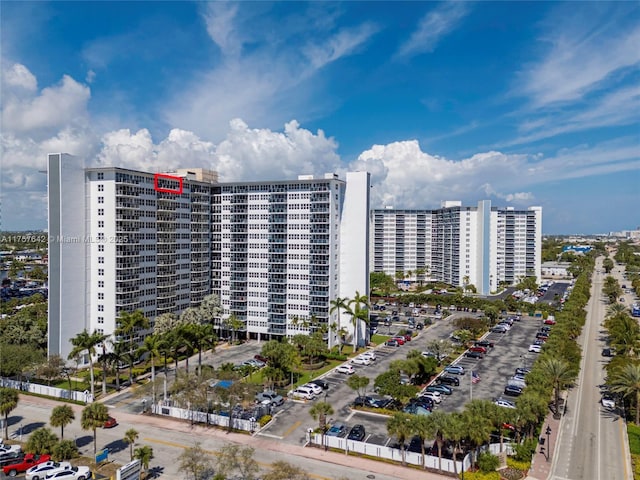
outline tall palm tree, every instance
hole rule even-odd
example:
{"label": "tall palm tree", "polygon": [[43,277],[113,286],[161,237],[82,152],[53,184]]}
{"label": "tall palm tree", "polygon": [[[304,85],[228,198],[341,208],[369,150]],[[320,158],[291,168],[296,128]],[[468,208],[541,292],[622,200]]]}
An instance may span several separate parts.
{"label": "tall palm tree", "polygon": [[369,299],[368,295],[361,295],[357,290],[353,299],[349,300],[349,306],[351,307],[352,317],[352,322],[354,326],[354,334],[355,338],[354,347],[354,352],[356,352],[359,345],[360,335],[360,326],[362,321],[365,325],[366,329],[365,341],[368,341],[368,336],[370,320],[369,315]]}
{"label": "tall palm tree", "polygon": [[97,452],[97,443],[96,432],[97,428],[102,427],[109,417],[107,408],[103,403],[95,402],[88,405],[83,409],[81,419],[81,428],[84,430],[93,430],[94,457]]}
{"label": "tall palm tree", "polygon": [[156,400],[155,363],[155,358],[160,355],[160,347],[161,339],[159,335],[153,334],[145,337],[142,348],[142,352],[143,351],[149,354],[151,362],[151,372],[152,394],[152,402],[155,406]]}
{"label": "tall palm tree", "polygon": [[[347,297],[341,298],[342,297],[337,297],[330,301],[330,314],[336,312],[338,313],[337,330],[339,331],[345,329],[340,320],[340,316],[341,312],[349,313],[350,307],[348,303],[349,299]],[[344,342],[344,336],[341,336],[341,342],[340,351]]]}
{"label": "tall palm tree", "polygon": [[617,353],[621,355],[627,355],[635,358],[640,350],[640,327],[635,319],[625,314],[609,318],[604,322],[609,334],[611,346],[615,348]]}
{"label": "tall palm tree", "polygon": [[93,358],[96,354],[96,346],[105,341],[107,336],[99,333],[95,331],[90,335],[86,329],[81,332],[71,339],[72,344],[74,347],[69,354],[68,358],[71,359],[86,351],[88,358],[90,370],[90,389],[92,398],[94,398],[94,371]]}
{"label": "tall palm tree", "polygon": [[309,413],[313,419],[319,421],[319,427],[324,433],[326,425],[326,419],[327,415],[332,415],[334,412],[334,410],[330,403],[326,402],[317,402],[310,408]]}
{"label": "tall palm tree", "polygon": [[117,327],[115,331],[115,335],[122,335],[128,337],[128,353],[130,361],[129,364],[129,379],[130,385],[133,385],[133,376],[132,372],[135,353],[134,344],[134,340],[136,333],[139,329],[150,328],[149,320],[146,318],[141,310],[137,310],[132,312],[121,311],[117,320]]}
{"label": "tall palm tree", "polygon": [[428,416],[429,420],[432,425],[433,430],[438,451],[439,464],[438,468],[442,471],[442,449],[444,445],[445,437],[450,420],[450,415],[440,410],[435,410],[432,414]]}
{"label": "tall palm tree", "polygon": [[562,390],[570,385],[576,377],[577,372],[571,366],[568,362],[561,358],[553,357],[544,357],[539,363],[540,372],[548,378],[554,389],[554,402],[556,409],[553,417],[560,418],[560,395]]}
{"label": "tall palm tree", "polygon": [[467,436],[467,427],[466,423],[463,419],[463,414],[458,412],[454,412],[449,414],[448,422],[444,425],[443,436],[453,444],[453,453],[454,471],[456,478],[458,475],[457,468],[456,455],[463,452],[461,448],[462,440]]}
{"label": "tall palm tree", "polygon": [[413,422],[411,433],[418,437],[420,441],[423,468],[426,468],[425,459],[425,451],[424,444],[425,440],[435,437],[437,431],[433,422],[430,417],[431,415],[426,416],[424,415],[417,415]]}
{"label": "tall palm tree", "polygon": [[8,439],[8,417],[9,413],[15,409],[18,405],[19,397],[17,391],[11,388],[0,388],[0,414],[4,416],[4,439]]}
{"label": "tall palm tree", "polygon": [[130,460],[133,460],[134,458],[133,448],[134,444],[139,437],[139,432],[133,428],[129,428],[125,433],[124,439],[123,437],[124,442],[128,444],[130,448]]}
{"label": "tall palm tree", "polygon": [[628,307],[621,303],[616,302],[608,306],[607,311],[607,317],[615,317],[621,314],[628,314]]}
{"label": "tall palm tree", "polygon": [[398,412],[387,420],[387,430],[390,436],[394,436],[397,438],[400,444],[402,459],[402,465],[406,464],[405,442],[409,435],[411,435],[413,427],[414,416],[403,412]]}
{"label": "tall palm tree", "polygon": [[636,425],[640,425],[640,364],[630,363],[625,365],[621,368],[611,373],[608,382],[612,392],[622,394],[623,397],[630,397],[635,400],[636,410],[635,421]]}
{"label": "tall palm tree", "polygon": [[61,405],[53,408],[50,417],[50,423],[52,427],[61,427],[61,440],[64,440],[64,427],[67,425],[72,423],[75,418],[75,415],[73,410],[70,406],[66,405]]}
{"label": "tall palm tree", "polygon": [[134,452],[134,457],[140,460],[142,467],[144,472],[148,471],[150,461],[154,458],[153,453],[153,448],[145,444],[144,446],[136,448]]}
{"label": "tall palm tree", "polygon": [[491,402],[487,400],[473,400],[466,404],[463,413],[462,419],[466,427],[467,432],[466,436],[476,448],[476,458],[479,453],[480,447],[485,443],[489,442],[494,428],[493,420],[494,412],[496,406]]}
{"label": "tall palm tree", "polygon": [[208,323],[191,325],[188,328],[192,343],[198,351],[198,375],[201,375],[202,371],[202,352],[214,348],[217,338],[212,324]]}

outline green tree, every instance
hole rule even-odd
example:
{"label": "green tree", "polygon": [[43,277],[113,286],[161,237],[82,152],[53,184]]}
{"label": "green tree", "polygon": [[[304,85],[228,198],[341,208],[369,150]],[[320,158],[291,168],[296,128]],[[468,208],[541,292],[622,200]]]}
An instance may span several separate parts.
{"label": "green tree", "polygon": [[379,291],[383,296],[388,296],[390,292],[396,290],[396,286],[394,281],[392,277],[388,275],[383,272],[370,272],[370,289]]}
{"label": "green tree", "polygon": [[65,361],[58,355],[51,355],[46,361],[46,362],[38,367],[36,371],[38,376],[47,380],[47,385],[50,386],[52,381],[56,379],[61,378],[62,374],[62,370],[65,365]]}
{"label": "green tree", "polygon": [[414,396],[417,392],[417,387],[412,385],[402,385],[401,382],[400,372],[394,368],[377,376],[374,382],[374,387],[376,391],[382,395],[389,395],[402,402],[406,402],[410,398]]}
{"label": "green tree", "polygon": [[134,342],[137,332],[141,329],[148,329],[150,325],[148,319],[146,318],[141,310],[137,310],[132,312],[121,311],[116,321],[117,327],[115,331],[115,335],[121,335],[127,337],[128,351],[128,355],[130,360],[129,365],[129,379],[130,385],[133,385],[133,364],[136,357],[136,352],[137,348],[134,348]]}
{"label": "green tree", "polygon": [[413,428],[413,423],[416,417],[407,413],[398,412],[387,420],[387,431],[389,435],[397,438],[400,445],[402,460],[402,464],[406,465],[405,440],[412,434]]}
{"label": "green tree", "polygon": [[200,443],[196,443],[193,447],[186,448],[180,455],[178,458],[180,470],[186,473],[186,480],[203,480],[209,476],[209,474],[212,470],[212,464],[208,457],[207,453],[201,447]]}
{"label": "green tree", "polygon": [[109,416],[107,407],[103,404],[98,402],[95,402],[88,405],[83,409],[81,417],[81,428],[84,430],[92,430],[93,435],[94,456],[97,452],[97,439],[96,432],[97,428],[102,427],[107,420]]}
{"label": "green tree", "polygon": [[237,332],[245,327],[245,323],[234,314],[231,314],[224,322],[226,326],[231,332],[231,343],[236,343]]}
{"label": "green tree", "polygon": [[411,433],[419,438],[420,440],[421,451],[423,468],[426,468],[425,461],[425,451],[424,444],[425,440],[429,439],[434,437],[436,433],[436,429],[434,424],[430,418],[431,415],[426,416],[424,415],[418,415],[413,419],[412,429]]}
{"label": "green tree", "polygon": [[18,405],[19,397],[17,391],[13,389],[9,388],[0,388],[0,415],[4,415],[4,440],[8,439],[8,417],[9,413],[15,409]]}
{"label": "green tree", "polygon": [[133,448],[135,443],[139,437],[139,432],[133,428],[129,428],[125,433],[125,435],[123,439],[125,443],[129,444],[130,454],[130,460],[134,460],[134,455]]}
{"label": "green tree", "polygon": [[92,398],[95,398],[95,386],[93,357],[96,355],[96,347],[106,339],[106,336],[95,331],[91,334],[85,329],[70,340],[73,346],[73,348],[67,357],[70,359],[75,358],[86,351],[90,370],[90,389]]}
{"label": "green tree", "polygon": [[435,437],[436,444],[438,451],[439,464],[438,468],[442,471],[442,450],[445,440],[445,435],[448,431],[450,420],[450,415],[440,410],[437,410],[427,417],[431,423],[432,431]]}
{"label": "green tree", "polygon": [[317,402],[309,409],[309,413],[314,420],[318,420],[319,424],[319,428],[324,432],[326,431],[326,419],[328,415],[332,415],[334,412],[334,410],[330,403],[326,402]]}
{"label": "green tree", "polygon": [[218,450],[217,473],[229,478],[235,473],[244,480],[254,480],[260,469],[257,463],[253,458],[254,450],[252,447],[233,444],[227,444]]}
{"label": "green tree", "polygon": [[307,472],[300,468],[281,460],[272,463],[269,471],[262,476],[262,480],[311,480],[311,478]]}
{"label": "green tree", "polygon": [[347,297],[341,298],[342,297],[337,297],[330,301],[330,314],[333,315],[336,311],[338,315],[337,326],[337,332],[341,339],[340,352],[344,343],[345,343],[346,337],[348,333],[342,324],[340,316],[342,312],[346,313],[351,310],[348,303],[349,299]]}
{"label": "green tree", "polygon": [[172,313],[164,313],[156,317],[154,324],[154,334],[161,335],[161,336],[167,333],[172,331],[181,324],[180,318],[176,314]]}
{"label": "green tree", "polygon": [[355,374],[350,376],[347,380],[347,385],[352,389],[357,392],[358,396],[364,396],[366,389],[370,382],[369,378]]}
{"label": "green tree", "polygon": [[635,403],[635,421],[636,425],[640,425],[640,365],[636,363],[631,363],[625,365],[617,371],[612,372],[608,380],[608,383],[612,392],[622,394],[623,397],[630,397]]}
{"label": "green tree", "polygon": [[52,451],[52,459],[55,461],[66,461],[78,457],[79,452],[74,440],[62,440],[54,445]]}
{"label": "green tree", "polygon": [[158,334],[153,334],[145,337],[142,348],[142,351],[148,353],[150,358],[151,364],[151,373],[152,395],[152,402],[155,406],[156,400],[156,377],[155,360],[160,354],[160,349],[162,340]]}
{"label": "green tree", "polygon": [[58,438],[49,428],[43,427],[34,431],[30,436],[25,447],[27,451],[36,454],[51,454],[55,446],[58,442]]}
{"label": "green tree", "polygon": [[214,321],[219,318],[223,311],[220,301],[219,297],[215,294],[211,294],[204,297],[199,307],[198,308],[200,312],[200,316],[203,322],[206,323],[213,324]]}
{"label": "green tree", "polygon": [[50,423],[52,427],[61,427],[61,440],[64,440],[64,427],[72,423],[75,418],[75,415],[73,410],[70,406],[66,405],[61,405],[53,408],[50,417]]}
{"label": "green tree", "polygon": [[606,273],[608,274],[612,271],[614,267],[614,263],[612,259],[608,257],[604,259],[602,265]]}
{"label": "green tree", "polygon": [[369,341],[368,336],[370,331],[369,326],[370,322],[369,309],[369,299],[368,295],[361,295],[357,290],[353,299],[349,300],[349,303],[351,319],[354,330],[354,335],[355,339],[354,344],[354,352],[356,352],[360,342],[361,324],[364,323],[365,327],[365,343]]}
{"label": "green tree", "polygon": [[142,446],[135,449],[133,454],[133,458],[140,460],[143,472],[147,472],[149,468],[150,461],[154,458],[153,452],[153,448],[147,445]]}

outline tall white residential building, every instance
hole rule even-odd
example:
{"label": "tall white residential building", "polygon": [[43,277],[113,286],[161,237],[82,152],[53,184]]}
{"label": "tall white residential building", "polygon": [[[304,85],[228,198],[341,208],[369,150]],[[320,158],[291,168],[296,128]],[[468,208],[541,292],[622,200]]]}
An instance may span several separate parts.
{"label": "tall white residential building", "polygon": [[[245,323],[248,337],[262,339],[297,334],[338,321],[338,312],[330,313],[331,301],[339,296],[353,298],[356,291],[368,294],[368,237],[369,173],[349,172],[345,181],[330,173],[321,177],[303,176],[291,181],[236,183],[217,183],[216,173],[200,169],[183,169],[166,175],[115,168],[84,168],[81,159],[64,154],[49,155],[50,306],[49,311],[49,352],[66,357],[72,348],[69,340],[84,329],[113,334],[119,312],[141,310],[152,322],[162,313],[177,313],[198,304],[211,292],[220,296],[224,314],[213,323],[217,328],[232,315]],[[327,335],[330,345],[338,343],[337,330]],[[353,330],[347,318],[340,325]]]}
{"label": "tall white residential building", "polygon": [[523,276],[534,276],[541,279],[541,232],[542,212],[541,207],[531,207],[526,210],[492,207],[490,201],[486,200],[473,207],[465,207],[458,201],[445,201],[439,210],[396,210],[388,208],[371,211],[371,270],[383,272],[398,279],[400,271],[409,281],[421,281],[416,272],[426,272],[425,277],[457,286],[474,285],[479,293],[487,294],[498,289],[499,282],[517,283]]}

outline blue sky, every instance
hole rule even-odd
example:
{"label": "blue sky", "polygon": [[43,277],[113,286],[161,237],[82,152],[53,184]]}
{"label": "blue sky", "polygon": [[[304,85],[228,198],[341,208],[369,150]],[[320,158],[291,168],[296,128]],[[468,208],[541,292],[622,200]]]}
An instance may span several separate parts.
{"label": "blue sky", "polygon": [[2,101],[2,229],[46,228],[46,177],[42,174],[47,152],[62,151],[85,157],[87,165],[114,165],[160,172],[182,166],[201,166],[218,170],[222,181],[295,178],[298,174],[369,169],[373,176],[372,204],[407,208],[437,208],[442,200],[458,199],[471,206],[488,197],[497,206],[543,206],[543,233],[600,233],[640,226],[640,8],[638,3],[462,2],[211,2],[2,2],[1,31]]}

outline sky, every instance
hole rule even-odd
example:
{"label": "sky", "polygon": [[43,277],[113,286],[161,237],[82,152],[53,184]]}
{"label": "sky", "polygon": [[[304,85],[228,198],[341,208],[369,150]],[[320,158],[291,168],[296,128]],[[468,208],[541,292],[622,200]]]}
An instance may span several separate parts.
{"label": "sky", "polygon": [[287,180],[305,174],[366,170],[372,173],[371,206],[419,209],[439,208],[443,200],[460,200],[470,207],[487,198],[500,207],[543,206],[543,234],[600,233],[640,227],[640,4],[636,2],[273,2],[0,2],[1,122],[1,230],[46,229],[46,154],[61,151],[82,157],[87,166],[116,166],[160,173],[183,167],[203,167],[219,171],[220,181]]}

